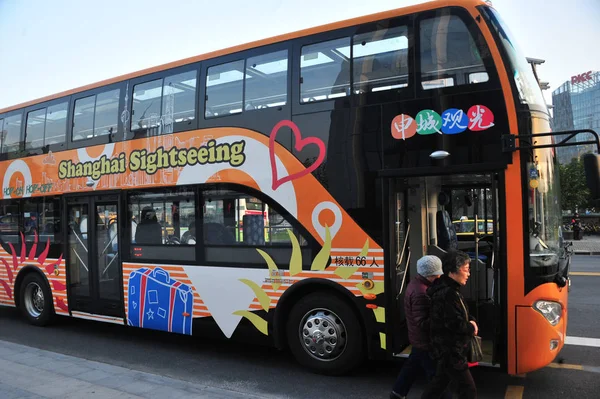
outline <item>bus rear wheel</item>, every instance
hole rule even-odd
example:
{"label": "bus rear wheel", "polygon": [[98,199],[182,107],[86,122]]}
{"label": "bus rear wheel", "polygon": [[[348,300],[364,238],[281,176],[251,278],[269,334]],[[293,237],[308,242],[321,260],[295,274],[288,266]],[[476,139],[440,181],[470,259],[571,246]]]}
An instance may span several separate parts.
{"label": "bus rear wheel", "polygon": [[299,363],[317,373],[329,375],[340,375],[345,374],[355,367],[362,361],[364,353],[364,343],[363,332],[357,316],[350,306],[338,296],[323,292],[316,292],[305,297],[298,301],[290,312],[286,327],[287,339],[290,350]]}
{"label": "bus rear wheel", "polygon": [[23,280],[20,291],[20,308],[23,315],[29,323],[39,326],[44,326],[50,323],[54,315],[52,299],[52,295],[46,282],[38,273],[29,273]]}

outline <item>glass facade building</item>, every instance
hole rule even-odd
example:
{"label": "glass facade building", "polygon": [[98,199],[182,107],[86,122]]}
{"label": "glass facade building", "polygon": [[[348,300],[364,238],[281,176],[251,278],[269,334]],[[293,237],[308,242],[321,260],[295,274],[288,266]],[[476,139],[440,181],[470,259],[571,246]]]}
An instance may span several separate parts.
{"label": "glass facade building", "polygon": [[[554,109],[553,116],[553,130],[557,131],[581,129],[592,129],[600,133],[600,71],[589,72],[564,83],[552,93],[552,101]],[[595,145],[577,145],[577,146],[557,148],[558,158],[561,164],[568,163],[574,158],[578,158],[587,152],[595,152]],[[594,137],[585,133],[576,137],[577,141],[585,141]],[[562,140],[561,135],[556,140]]]}

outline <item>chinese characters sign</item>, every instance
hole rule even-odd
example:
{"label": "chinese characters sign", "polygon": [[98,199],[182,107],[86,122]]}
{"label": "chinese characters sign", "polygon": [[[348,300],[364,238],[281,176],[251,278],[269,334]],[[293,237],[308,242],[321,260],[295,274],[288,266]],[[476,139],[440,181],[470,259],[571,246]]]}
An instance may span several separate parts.
{"label": "chinese characters sign", "polygon": [[397,115],[392,121],[391,126],[392,136],[396,139],[401,140],[405,140],[416,135],[444,134],[451,135],[458,134],[468,130],[477,132],[491,128],[494,124],[494,114],[490,109],[483,105],[474,105],[465,112],[461,109],[451,108],[446,110],[440,114],[433,110],[428,109],[420,111],[413,120],[411,116],[404,114]]}

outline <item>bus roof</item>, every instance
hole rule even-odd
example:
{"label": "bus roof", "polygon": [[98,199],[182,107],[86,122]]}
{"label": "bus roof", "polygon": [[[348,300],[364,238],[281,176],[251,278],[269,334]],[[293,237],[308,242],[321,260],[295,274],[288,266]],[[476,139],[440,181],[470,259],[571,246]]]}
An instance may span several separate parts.
{"label": "bus roof", "polygon": [[468,8],[472,8],[483,5],[490,6],[485,0],[433,0],[425,3],[390,10],[326,24],[246,43],[159,65],[72,89],[22,103],[11,106],[0,110],[0,114],[44,102],[111,84],[131,79],[153,73],[229,54],[301,37],[308,36],[328,31],[335,30],[355,25],[359,25],[396,16],[411,14],[437,8],[452,6],[458,6]]}

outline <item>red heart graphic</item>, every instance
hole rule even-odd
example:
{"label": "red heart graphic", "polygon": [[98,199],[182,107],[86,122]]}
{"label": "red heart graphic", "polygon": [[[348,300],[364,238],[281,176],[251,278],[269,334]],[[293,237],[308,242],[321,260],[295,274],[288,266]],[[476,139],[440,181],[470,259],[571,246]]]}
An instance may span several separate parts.
{"label": "red heart graphic", "polygon": [[[275,125],[270,134],[269,149],[270,160],[272,175],[272,189],[276,190],[279,186],[288,181],[294,180],[309,174],[323,163],[325,156],[325,145],[321,139],[314,137],[308,137],[302,140],[301,132],[295,123],[289,120],[282,120]],[[307,144],[316,144],[319,148],[319,155],[316,161],[310,166],[299,172],[278,179],[275,158],[275,142],[276,136],[280,128],[286,126],[290,128],[294,134],[296,151],[301,151]]]}

